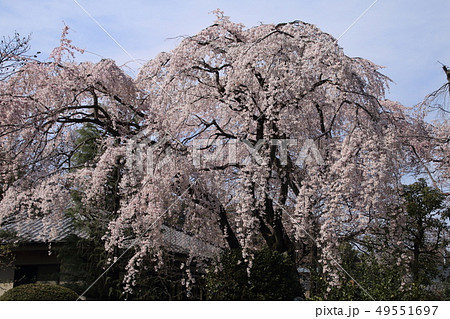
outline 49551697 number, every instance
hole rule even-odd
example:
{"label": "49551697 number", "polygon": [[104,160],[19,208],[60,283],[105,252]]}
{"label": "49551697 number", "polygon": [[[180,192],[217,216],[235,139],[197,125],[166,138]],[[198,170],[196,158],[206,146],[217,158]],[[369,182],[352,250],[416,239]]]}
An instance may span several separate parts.
{"label": "49551697 number", "polygon": [[415,315],[419,316],[424,315],[435,315],[435,314],[439,306],[378,306],[375,312],[376,312],[380,315],[390,316],[401,315],[399,316],[408,315]]}

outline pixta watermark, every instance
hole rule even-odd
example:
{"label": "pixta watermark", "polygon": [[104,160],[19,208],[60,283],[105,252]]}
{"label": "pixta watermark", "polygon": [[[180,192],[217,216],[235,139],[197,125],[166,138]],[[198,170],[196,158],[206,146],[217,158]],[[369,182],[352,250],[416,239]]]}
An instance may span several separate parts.
{"label": "pixta watermark", "polygon": [[241,139],[214,140],[208,139],[194,139],[189,145],[185,145],[167,135],[162,136],[141,134],[132,139],[127,145],[126,161],[128,168],[148,174],[164,168],[172,162],[181,158],[191,160],[193,167],[200,169],[214,169],[234,166],[241,167],[253,163],[260,165],[267,165],[269,158],[276,158],[277,165],[282,166],[293,165],[301,168],[306,164],[323,165],[324,161],[316,143],[311,139],[263,139],[256,141]]}

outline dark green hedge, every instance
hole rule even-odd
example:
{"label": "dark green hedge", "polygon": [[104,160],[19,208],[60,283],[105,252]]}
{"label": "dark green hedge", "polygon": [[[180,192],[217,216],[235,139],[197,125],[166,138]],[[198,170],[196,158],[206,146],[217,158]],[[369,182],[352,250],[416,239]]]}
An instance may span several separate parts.
{"label": "dark green hedge", "polygon": [[0,298],[1,301],[75,301],[79,296],[72,290],[61,286],[48,284],[26,284],[11,289],[4,293]]}
{"label": "dark green hedge", "polygon": [[290,257],[286,254],[282,254],[266,248],[254,253],[253,265],[251,269],[250,277],[248,277],[247,269],[247,265],[242,259],[241,251],[233,251],[225,253],[221,256],[220,265],[211,268],[207,276],[207,298],[210,300],[293,300],[298,297],[303,297],[303,292],[299,282],[299,277],[295,266]]}

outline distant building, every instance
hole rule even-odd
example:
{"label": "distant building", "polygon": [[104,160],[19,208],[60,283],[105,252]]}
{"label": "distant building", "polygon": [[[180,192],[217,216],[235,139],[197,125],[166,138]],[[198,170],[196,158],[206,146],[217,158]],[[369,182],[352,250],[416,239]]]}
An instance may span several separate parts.
{"label": "distant building", "polygon": [[9,261],[7,256],[3,256],[3,260],[0,260],[0,296],[6,291],[16,286],[23,284],[40,282],[43,283],[54,283],[59,284],[60,263],[57,259],[55,255],[50,253],[50,248],[63,243],[66,237],[75,231],[69,217],[60,218],[58,224],[50,226],[46,224],[46,220],[41,218],[31,219],[24,215],[22,216],[14,216],[3,221],[1,225],[0,230],[3,234],[8,233],[14,237],[4,236],[0,240],[0,245],[12,247],[11,254],[13,258]]}
{"label": "distant building", "polygon": [[[51,250],[60,245],[64,245],[68,236],[74,234],[87,238],[87,235],[76,231],[69,217],[59,217],[56,225],[45,222],[55,220],[54,215],[46,219],[40,218],[32,219],[26,216],[20,217],[16,216],[3,221],[0,226],[0,232],[9,236],[0,237],[0,245],[4,247],[12,247],[10,258],[0,255],[0,295],[12,288],[23,284],[34,283],[50,283],[59,284],[65,280],[61,276],[61,262]],[[191,250],[200,251],[206,257],[212,257],[220,252],[220,248],[199,240],[179,230],[163,225],[161,229],[165,243],[169,251],[181,261]]]}

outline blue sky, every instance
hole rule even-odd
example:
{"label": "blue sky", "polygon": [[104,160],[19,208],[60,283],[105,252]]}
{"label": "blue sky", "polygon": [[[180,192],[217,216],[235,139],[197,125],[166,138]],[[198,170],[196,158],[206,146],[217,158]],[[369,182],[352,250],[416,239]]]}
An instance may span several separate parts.
{"label": "blue sky", "polygon": [[[101,24],[133,58],[143,61],[153,58],[158,52],[170,50],[179,43],[177,36],[192,35],[211,24],[215,20],[210,11],[220,7],[234,22],[242,22],[248,27],[264,23],[276,23],[300,20],[314,24],[337,39],[375,0],[273,0],[269,1],[231,0],[227,1],[185,0],[148,1],[140,0],[117,1],[95,0],[0,0],[0,36],[12,35],[16,31],[23,35],[32,34],[32,51],[42,51],[41,58],[46,58],[53,47],[57,46],[62,28],[66,24],[71,27],[70,37],[75,45],[88,51],[79,59],[96,61],[102,57],[115,59],[120,65],[132,60],[80,7],[77,2]],[[338,40],[347,55],[363,57],[385,67],[383,72],[393,80],[388,98],[399,101],[409,107],[421,101],[426,94],[438,88],[445,83],[445,76],[437,60],[450,65],[450,1],[440,0],[378,0],[368,12],[347,32]],[[137,70],[139,65],[135,63],[127,63],[131,69]]]}

